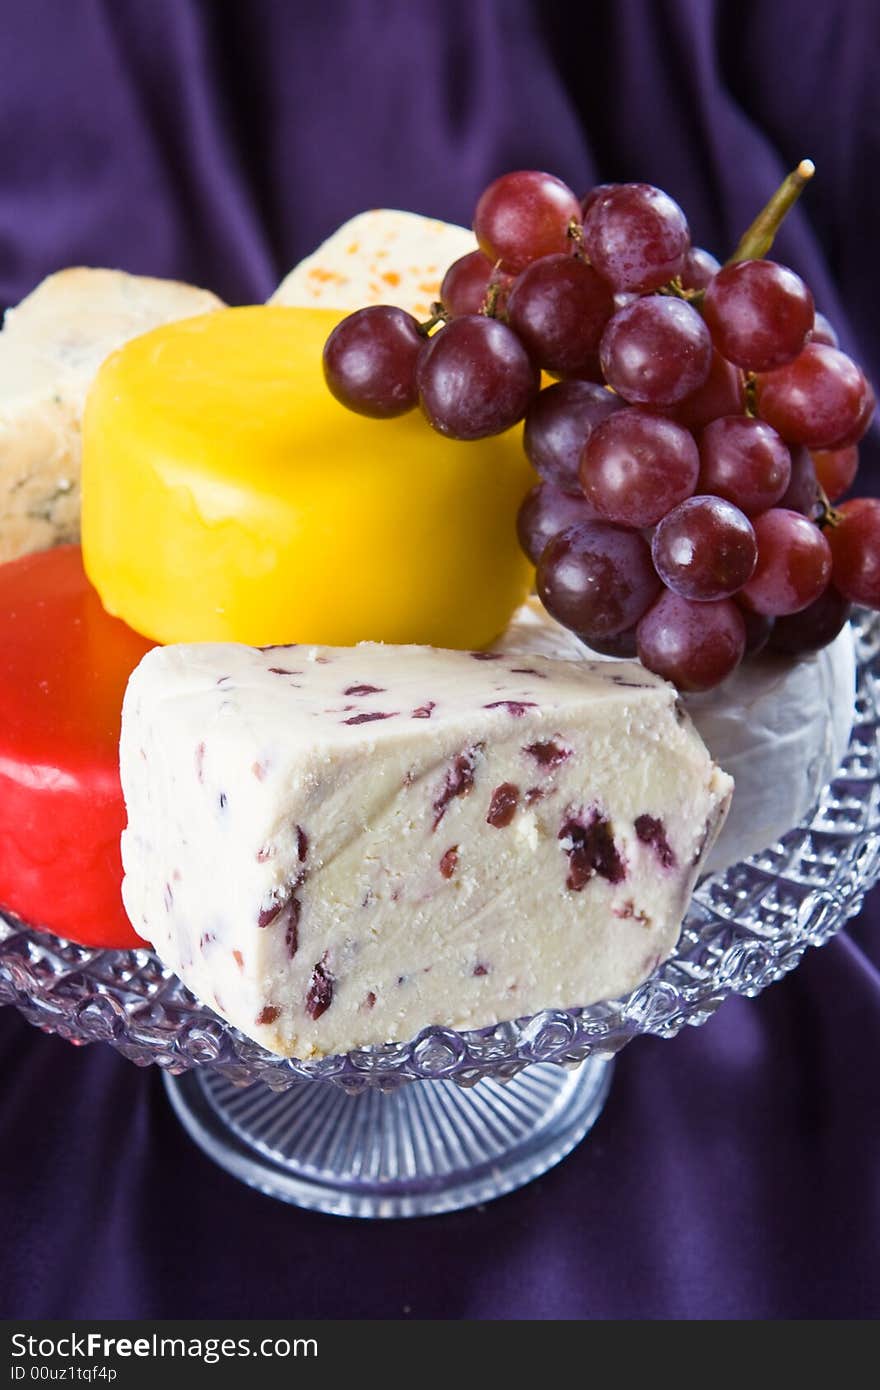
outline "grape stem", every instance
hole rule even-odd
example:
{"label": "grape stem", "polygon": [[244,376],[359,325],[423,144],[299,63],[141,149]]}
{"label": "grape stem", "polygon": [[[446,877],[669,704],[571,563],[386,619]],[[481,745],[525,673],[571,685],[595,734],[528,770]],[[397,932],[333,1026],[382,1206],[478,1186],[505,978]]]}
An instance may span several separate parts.
{"label": "grape stem", "polygon": [[677,276],[657,290],[658,294],[681,299],[697,307],[701,304],[705,296],[705,289],[685,289],[682,284],[681,277]]}
{"label": "grape stem", "polygon": [[567,227],[567,237],[573,245],[573,258],[588,266],[592,264],[586,251],[584,236],[583,224],[572,218]]}
{"label": "grape stem", "polygon": [[567,227],[567,237],[574,242],[578,248],[583,248],[584,243],[583,224],[572,218]]}
{"label": "grape stem", "polygon": [[745,403],[744,414],[748,417],[753,418],[757,417],[756,385],[756,373],[747,372],[745,375]]}
{"label": "grape stem", "polygon": [[841,513],[833,507],[823,487],[819,483],[818,487],[821,513],[817,520],[817,525],[821,531],[827,527],[834,529],[839,525],[842,519]]}
{"label": "grape stem", "polygon": [[448,313],[440,301],[431,304],[431,317],[427,320],[417,325],[418,331],[421,335],[427,337],[436,326],[441,323],[445,324],[448,320]]}
{"label": "grape stem", "polygon": [[495,264],[492,274],[493,278],[489,281],[484,298],[479,309],[481,315],[492,318],[498,317],[496,311],[502,288],[501,281],[494,278],[500,267],[500,261]]}
{"label": "grape stem", "polygon": [[796,169],[789,173],[743,235],[727,264],[748,260],[764,258],[772,247],[776,235],[785,217],[815,173],[815,166],[810,159],[803,159]]}

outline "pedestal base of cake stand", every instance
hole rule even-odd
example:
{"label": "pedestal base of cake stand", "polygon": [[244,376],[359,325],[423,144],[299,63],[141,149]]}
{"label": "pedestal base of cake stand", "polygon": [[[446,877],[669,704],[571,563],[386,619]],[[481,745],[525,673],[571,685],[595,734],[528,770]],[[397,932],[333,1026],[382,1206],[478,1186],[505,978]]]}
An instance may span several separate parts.
{"label": "pedestal base of cake stand", "polygon": [[467,1089],[448,1081],[415,1081],[386,1092],[371,1087],[353,1096],[327,1082],[301,1082],[278,1094],[259,1083],[240,1089],[207,1068],[163,1078],[173,1107],[188,1134],[209,1157],[243,1182],[279,1200],[333,1215],[377,1219],[434,1215],[482,1204],[527,1184],[560,1162],[593,1126],[605,1103],[614,1063],[593,1057],[571,1071],[552,1064],[533,1064],[505,1083],[486,1077]]}

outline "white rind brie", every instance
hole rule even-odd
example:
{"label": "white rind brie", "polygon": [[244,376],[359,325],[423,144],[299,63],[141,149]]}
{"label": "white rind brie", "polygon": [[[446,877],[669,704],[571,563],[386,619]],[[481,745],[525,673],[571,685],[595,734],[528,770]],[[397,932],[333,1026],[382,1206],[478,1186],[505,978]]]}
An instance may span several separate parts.
{"label": "white rind brie", "polygon": [[[855,658],[852,631],[848,625],[832,644],[812,656],[796,661],[766,652],[748,660],[717,690],[683,696],[683,701],[715,761],[735,779],[735,791],[730,812],[704,868],[715,873],[770,846],[804,819],[840,766],[850,739],[854,716]],[[536,599],[520,608],[496,648],[572,660],[603,660],[549,616]]]}

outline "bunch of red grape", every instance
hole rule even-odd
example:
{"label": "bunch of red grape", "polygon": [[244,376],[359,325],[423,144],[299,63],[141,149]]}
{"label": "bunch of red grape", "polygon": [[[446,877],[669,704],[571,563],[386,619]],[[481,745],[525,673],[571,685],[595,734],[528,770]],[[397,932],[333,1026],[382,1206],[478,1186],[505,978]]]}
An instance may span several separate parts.
{"label": "bunch of red grape", "polygon": [[[537,567],[537,591],[549,613],[602,654],[633,657],[685,690],[706,690],[725,680],[745,656],[766,646],[791,655],[816,651],[838,635],[854,602],[880,608],[880,500],[866,497],[830,507],[854,482],[858,442],[870,424],[876,399],[860,367],[838,349],[835,334],[798,275],[763,256],[793,195],[769,204],[723,269],[707,251],[692,247],[683,210],[661,190],[642,183],[599,185],[581,199],[549,173],[523,171],[497,178],[478,201],[473,227],[480,249],[454,262],[443,281],[434,319],[422,325],[400,308],[372,305],[345,318],[327,339],[324,374],[333,395],[352,409],[373,416],[392,417],[419,405],[433,428],[454,439],[473,440],[502,432],[524,419],[523,447],[542,481],[525,497],[518,520],[520,543]],[[558,379],[541,390],[541,372]]]}

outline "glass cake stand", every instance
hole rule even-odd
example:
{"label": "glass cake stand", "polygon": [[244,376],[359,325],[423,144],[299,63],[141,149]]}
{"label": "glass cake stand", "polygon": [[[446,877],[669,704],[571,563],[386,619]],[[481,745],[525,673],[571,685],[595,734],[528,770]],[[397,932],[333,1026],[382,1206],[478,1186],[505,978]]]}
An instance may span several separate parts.
{"label": "glass cake stand", "polygon": [[148,950],[124,952],[81,948],[0,915],[0,1003],[14,1004],[32,1024],[78,1044],[107,1041],[137,1065],[159,1065],[174,1110],[197,1145],[242,1181],[285,1201],[330,1213],[373,1218],[430,1215],[479,1204],[513,1190],[554,1166],[584,1137],[603,1108],[616,1052],[640,1033],[664,1037],[706,1022],[730,994],[754,995],[796,967],[807,947],[824,945],[858,911],[866,892],[880,876],[880,615],[869,614],[855,622],[858,677],[855,725],[842,767],[807,820],[766,851],[698,884],[675,953],[629,996],[581,1009],[555,1010],[483,1030],[462,1033],[431,1027],[412,1040],[305,1063],[273,1056],[204,1007]]}

